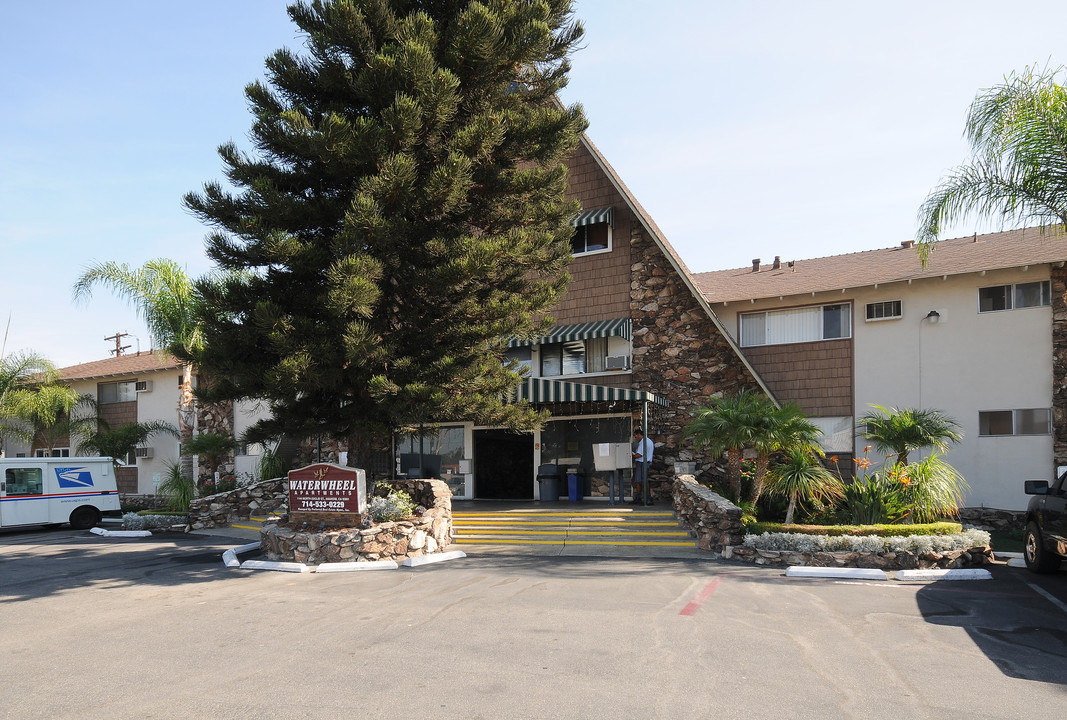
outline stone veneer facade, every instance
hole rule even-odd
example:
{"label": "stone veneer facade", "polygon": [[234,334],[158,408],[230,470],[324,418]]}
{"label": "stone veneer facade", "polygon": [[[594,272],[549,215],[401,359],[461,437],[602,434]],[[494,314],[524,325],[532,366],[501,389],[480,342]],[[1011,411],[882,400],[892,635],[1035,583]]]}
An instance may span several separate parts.
{"label": "stone veneer facade", "polygon": [[[654,496],[661,500],[671,497],[675,461],[698,461],[698,474],[713,471],[714,460],[683,445],[683,431],[691,419],[691,412],[712,397],[738,392],[742,389],[761,390],[753,376],[665,254],[646,234],[643,227],[635,220],[631,229],[631,260],[630,310],[633,323],[633,388],[648,390],[670,401],[666,408],[650,404],[649,435],[656,445],[650,476]],[[634,415],[634,426],[640,425],[640,411]]]}
{"label": "stone veneer facade", "polygon": [[[233,436],[235,424],[234,404],[231,400],[215,403],[196,403],[196,433],[215,433]],[[210,465],[201,456],[197,473],[199,483],[212,478]],[[216,470],[223,476],[234,471],[234,458],[232,454],[222,459]]]}
{"label": "stone veneer facade", "polygon": [[1052,347],[1053,357],[1052,400],[1054,455],[1055,467],[1067,465],[1067,266],[1058,267],[1054,264],[1050,268],[1052,313]]}

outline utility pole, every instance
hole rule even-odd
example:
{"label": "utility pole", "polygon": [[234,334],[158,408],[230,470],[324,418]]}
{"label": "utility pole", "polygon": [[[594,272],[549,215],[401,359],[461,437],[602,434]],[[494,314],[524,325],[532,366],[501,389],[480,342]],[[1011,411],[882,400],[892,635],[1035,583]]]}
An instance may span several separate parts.
{"label": "utility pole", "polygon": [[125,350],[129,349],[131,346],[121,344],[122,339],[129,336],[129,334],[116,332],[116,334],[112,336],[103,338],[106,341],[115,340],[115,349],[111,350],[109,353],[117,357],[123,355]]}

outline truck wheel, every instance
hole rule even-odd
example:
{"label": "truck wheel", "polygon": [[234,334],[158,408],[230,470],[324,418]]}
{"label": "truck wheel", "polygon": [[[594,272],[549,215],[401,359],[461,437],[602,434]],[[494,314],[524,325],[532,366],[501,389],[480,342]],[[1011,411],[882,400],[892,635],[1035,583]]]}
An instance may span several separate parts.
{"label": "truck wheel", "polygon": [[1031,571],[1037,573],[1049,573],[1057,571],[1060,566],[1060,559],[1048,551],[1044,546],[1040,530],[1036,522],[1031,521],[1027,526],[1024,541],[1024,557],[1027,568]]}
{"label": "truck wheel", "polygon": [[89,506],[87,507],[79,507],[71,513],[70,520],[70,524],[73,529],[82,530],[94,527],[100,521],[100,512],[94,507]]}

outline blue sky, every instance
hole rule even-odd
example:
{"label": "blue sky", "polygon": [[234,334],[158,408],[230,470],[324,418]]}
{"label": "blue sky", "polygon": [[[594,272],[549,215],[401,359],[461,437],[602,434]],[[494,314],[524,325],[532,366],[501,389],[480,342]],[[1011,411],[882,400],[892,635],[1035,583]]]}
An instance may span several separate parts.
{"label": "blue sky", "polygon": [[[1067,3],[1048,1],[989,2],[960,0],[889,3],[681,0],[650,4],[633,0],[578,0],[576,9],[588,32],[562,99],[584,105],[593,139],[694,272],[747,266],[754,257],[811,258],[896,245],[914,236],[916,208],[941,176],[967,157],[962,135],[965,113],[977,91],[1030,64],[1059,66]],[[24,3],[0,0],[0,239],[6,273],[0,285],[0,325],[11,319],[6,352],[35,349],[62,366],[108,357],[105,337],[124,330],[133,348],[150,349],[148,334],[131,309],[100,289],[86,306],[71,303],[71,284],[88,263],[116,259],[138,265],[154,257],[172,257],[196,276],[210,268],[202,250],[206,230],[181,207],[181,196],[223,176],[215,148],[231,138],[246,149],[250,119],[242,92],[245,83],[262,76],[264,58],[281,46],[302,47],[283,0],[187,0],[179,4],[123,1]],[[954,229],[954,236],[1000,229],[990,222],[970,221]]]}

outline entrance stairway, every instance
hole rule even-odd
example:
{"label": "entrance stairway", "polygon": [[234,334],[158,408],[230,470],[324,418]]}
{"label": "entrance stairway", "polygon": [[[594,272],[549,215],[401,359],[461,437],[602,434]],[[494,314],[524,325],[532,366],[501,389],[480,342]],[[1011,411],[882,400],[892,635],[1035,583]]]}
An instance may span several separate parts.
{"label": "entrance stairway", "polygon": [[701,557],[693,539],[679,525],[668,507],[614,506],[602,503],[528,505],[499,503],[484,504],[475,502],[453,502],[453,543],[468,554],[495,553],[545,555],[652,557]]}

